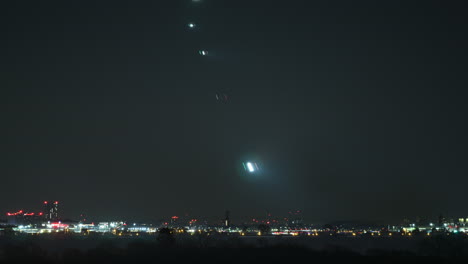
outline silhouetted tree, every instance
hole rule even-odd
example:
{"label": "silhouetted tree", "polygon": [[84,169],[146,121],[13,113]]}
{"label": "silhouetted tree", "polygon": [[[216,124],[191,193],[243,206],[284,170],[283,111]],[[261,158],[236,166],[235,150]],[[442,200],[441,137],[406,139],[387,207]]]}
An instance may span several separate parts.
{"label": "silhouetted tree", "polygon": [[261,235],[266,235],[271,233],[271,227],[268,225],[262,224],[261,223],[258,227],[260,234]]}
{"label": "silhouetted tree", "polygon": [[174,232],[172,229],[168,228],[161,228],[158,233],[157,240],[162,247],[171,247],[175,245],[175,241]]}
{"label": "silhouetted tree", "polygon": [[247,226],[244,225],[242,229],[243,234],[244,233],[247,233],[248,229]]}

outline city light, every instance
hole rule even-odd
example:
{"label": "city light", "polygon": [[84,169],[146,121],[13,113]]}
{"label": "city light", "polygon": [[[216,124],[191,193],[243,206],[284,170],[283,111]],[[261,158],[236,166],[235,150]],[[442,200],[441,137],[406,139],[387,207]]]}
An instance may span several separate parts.
{"label": "city light", "polygon": [[[32,212],[26,209],[7,213],[8,225],[12,226],[11,231],[24,234],[48,234],[60,232],[80,234],[84,236],[96,233],[127,237],[152,235],[166,229],[172,234],[183,234],[188,233],[192,235],[196,233],[208,236],[216,234],[247,236],[280,236],[301,237],[308,236],[313,237],[322,236],[351,237],[355,238],[378,237],[384,238],[399,237],[404,237],[408,239],[413,239],[423,236],[428,238],[442,234],[455,234],[468,236],[468,222],[451,220],[438,223],[430,222],[423,224],[415,222],[397,226],[358,227],[354,226],[344,228],[321,227],[303,222],[302,215],[303,211],[297,209],[285,211],[290,217],[276,216],[269,212],[263,216],[257,217],[248,217],[253,221],[249,224],[239,225],[231,222],[227,225],[220,226],[219,222],[213,223],[187,215],[169,215],[155,223],[144,223],[132,222],[128,224],[124,221],[110,221],[95,223],[76,222],[57,217],[57,201],[49,201],[44,205],[49,212]],[[251,160],[243,163],[244,169],[249,173],[256,173],[258,169],[257,163]],[[268,229],[262,228],[267,225]],[[227,211],[227,219],[229,214]]]}

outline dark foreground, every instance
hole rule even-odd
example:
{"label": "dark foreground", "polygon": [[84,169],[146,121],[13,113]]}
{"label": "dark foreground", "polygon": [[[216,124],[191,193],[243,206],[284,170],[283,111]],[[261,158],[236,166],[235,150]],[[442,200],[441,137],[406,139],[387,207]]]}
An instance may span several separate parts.
{"label": "dark foreground", "polygon": [[133,263],[137,262],[152,263],[161,263],[177,261],[196,263],[257,263],[265,261],[285,261],[289,263],[299,261],[303,263],[317,263],[328,262],[337,258],[345,258],[347,263],[357,263],[363,261],[363,257],[373,262],[381,263],[416,262],[435,263],[468,262],[468,239],[464,236],[451,236],[400,238],[360,238],[326,237],[317,238],[303,237],[253,237],[168,235],[164,236],[132,237],[78,236],[55,235],[45,236],[26,236],[0,237],[0,262],[57,263],[87,263],[91,262],[110,263],[120,262]]}

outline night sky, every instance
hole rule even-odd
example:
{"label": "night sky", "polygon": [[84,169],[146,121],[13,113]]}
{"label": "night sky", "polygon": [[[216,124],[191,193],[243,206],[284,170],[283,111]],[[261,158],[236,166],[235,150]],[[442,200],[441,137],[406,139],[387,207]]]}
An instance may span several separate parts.
{"label": "night sky", "polygon": [[[317,222],[336,220],[399,220],[405,217],[446,215],[468,217],[466,205],[468,129],[466,123],[468,36],[467,10],[460,1],[260,1],[203,0],[197,3],[186,0],[147,1],[2,1],[0,5],[0,173],[1,177],[0,208],[2,215],[9,210],[22,209],[39,210],[44,199],[60,200],[61,216],[76,219],[82,212],[94,219],[132,219],[151,220],[173,215],[224,217],[225,210],[230,210],[233,220],[270,213],[279,217],[294,209],[302,209],[306,221]],[[255,161],[261,170],[253,174],[245,172],[242,163],[246,161]],[[228,101],[216,100],[217,94],[227,94]],[[193,31],[186,26],[190,21],[198,25]],[[199,49],[208,50],[209,56],[199,56]]]}

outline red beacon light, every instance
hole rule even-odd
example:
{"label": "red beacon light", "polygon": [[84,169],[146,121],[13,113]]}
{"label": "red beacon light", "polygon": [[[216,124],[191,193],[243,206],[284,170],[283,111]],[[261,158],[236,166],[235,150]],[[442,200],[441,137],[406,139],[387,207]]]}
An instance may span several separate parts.
{"label": "red beacon light", "polygon": [[57,205],[58,203],[58,201],[56,201],[53,203]]}
{"label": "red beacon light", "polygon": [[19,215],[23,213],[23,210],[20,210],[20,211],[13,213],[8,212],[7,215],[8,216],[15,216]]}
{"label": "red beacon light", "polygon": [[48,202],[46,201],[44,201],[44,204],[48,204]]}

